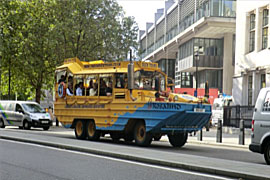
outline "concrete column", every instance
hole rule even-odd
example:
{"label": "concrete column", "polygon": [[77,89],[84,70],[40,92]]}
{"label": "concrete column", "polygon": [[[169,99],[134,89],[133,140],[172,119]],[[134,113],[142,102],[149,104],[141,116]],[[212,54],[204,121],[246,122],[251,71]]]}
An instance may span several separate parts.
{"label": "concrete column", "polygon": [[252,87],[253,91],[252,92],[252,105],[255,105],[257,98],[260,88],[260,74],[257,74],[255,70],[252,74],[252,84],[253,82]]}
{"label": "concrete column", "polygon": [[255,52],[257,52],[261,50],[262,46],[262,10],[260,8],[256,8],[256,16],[255,20],[256,18],[255,29]]}
{"label": "concrete column", "polygon": [[232,94],[236,105],[242,105],[242,99],[243,95],[242,91],[243,87],[243,77],[241,76],[237,76],[239,77],[234,77],[233,80],[233,90]]}
{"label": "concrete column", "polygon": [[223,52],[224,50],[223,65],[223,93],[225,93],[231,95],[232,95],[232,88],[233,82],[232,78],[234,74],[234,67],[232,64],[233,48],[232,50],[233,44],[233,34],[229,33],[224,35],[224,47]]}
{"label": "concrete column", "polygon": [[270,72],[266,72],[266,87],[270,87]]}

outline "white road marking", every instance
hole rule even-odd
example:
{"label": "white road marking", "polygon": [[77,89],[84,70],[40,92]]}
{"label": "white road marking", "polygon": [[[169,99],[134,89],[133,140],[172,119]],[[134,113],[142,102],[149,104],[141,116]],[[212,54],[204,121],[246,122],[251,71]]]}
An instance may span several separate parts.
{"label": "white road marking", "polygon": [[173,168],[155,165],[148,164],[144,163],[136,162],[128,160],[119,159],[111,157],[104,156],[87,153],[69,150],[62,149],[58,148],[41,145],[28,143],[21,142],[15,141],[10,140],[0,139],[0,141],[5,141],[13,143],[21,144],[26,145],[40,147],[49,149],[54,150],[72,153],[82,155],[88,156],[105,159],[126,163],[138,165],[148,167],[165,170],[169,171],[176,172],[193,175],[206,177],[209,178],[213,178],[223,180],[232,180],[231,178],[227,178],[215,175],[205,174],[207,173],[192,172],[190,171]]}

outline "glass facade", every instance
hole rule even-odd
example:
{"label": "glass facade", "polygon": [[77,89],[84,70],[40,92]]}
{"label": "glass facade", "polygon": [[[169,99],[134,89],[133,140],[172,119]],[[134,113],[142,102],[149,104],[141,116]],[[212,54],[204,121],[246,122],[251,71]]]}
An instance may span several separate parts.
{"label": "glass facade", "polygon": [[173,59],[163,59],[158,61],[158,65],[162,72],[166,73],[168,76],[169,77],[173,78],[174,80],[175,76],[175,60]]}
{"label": "glass facade", "polygon": [[[143,58],[151,53],[155,50],[159,48],[167,42],[172,39],[180,33],[202,18],[205,17],[230,17],[235,18],[236,16],[236,0],[202,0],[200,6],[196,7],[195,5],[195,1],[193,0],[185,0],[184,3],[183,3],[179,5],[180,9],[179,15],[180,15],[177,20],[177,25],[174,25],[167,29],[166,32],[164,30],[164,34],[165,35],[156,37],[154,44],[149,44],[145,47],[141,46],[143,48],[141,52],[146,52],[141,54],[142,58]],[[157,24],[156,29],[165,28],[163,27],[159,27]],[[171,22],[170,19],[167,19],[166,23]],[[195,8],[197,8],[196,10],[195,12]],[[169,18],[169,16],[166,17]],[[186,5],[181,5],[184,4]],[[178,9],[177,12],[178,14]]]}
{"label": "glass facade", "polygon": [[250,14],[250,26],[249,41],[249,52],[250,52],[254,51],[255,47],[255,28],[256,20],[255,22],[256,15],[254,14]]}
{"label": "glass facade", "polygon": [[234,0],[211,0],[211,16],[220,17],[235,17],[236,15],[236,1]]}

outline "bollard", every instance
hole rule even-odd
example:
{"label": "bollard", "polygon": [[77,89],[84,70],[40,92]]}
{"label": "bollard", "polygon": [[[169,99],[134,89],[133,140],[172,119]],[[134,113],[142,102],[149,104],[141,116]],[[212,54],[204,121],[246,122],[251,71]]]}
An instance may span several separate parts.
{"label": "bollard", "polygon": [[239,131],[240,129],[239,134],[239,143],[240,145],[244,145],[245,143],[245,131],[244,124],[244,120],[240,120],[239,125]]}
{"label": "bollard", "polygon": [[197,140],[202,141],[202,136],[203,134],[202,129],[201,129],[198,134],[197,136]]}
{"label": "bollard", "polygon": [[218,121],[217,132],[216,142],[221,143],[222,143],[222,120],[219,119]]}
{"label": "bollard", "polygon": [[59,126],[59,122],[57,118],[56,119],[56,126]]}

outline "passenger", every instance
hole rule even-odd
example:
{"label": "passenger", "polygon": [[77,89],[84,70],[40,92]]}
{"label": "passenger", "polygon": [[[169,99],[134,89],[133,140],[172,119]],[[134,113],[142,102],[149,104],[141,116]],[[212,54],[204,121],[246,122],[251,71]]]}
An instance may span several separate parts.
{"label": "passenger", "polygon": [[122,78],[119,77],[117,80],[116,86],[114,87],[119,88],[123,88],[124,87]]}
{"label": "passenger", "polygon": [[95,83],[93,83],[93,87],[91,89],[90,87],[89,95],[92,96],[96,96],[97,92],[97,84]]}
{"label": "passenger", "polygon": [[69,96],[73,96],[73,86],[71,82],[69,82],[68,85],[68,87],[66,91],[67,91],[67,95]]}
{"label": "passenger", "polygon": [[108,87],[106,89],[106,94],[107,96],[111,96],[112,94],[112,82],[109,82]]}
{"label": "passenger", "polygon": [[83,82],[81,82],[80,81],[79,86],[76,90],[76,96],[82,96],[83,94],[82,95],[83,89]]}
{"label": "passenger", "polygon": [[102,78],[100,81],[100,96],[106,96],[106,87],[107,89],[106,83]]}
{"label": "passenger", "polygon": [[61,82],[65,82],[65,76],[63,75],[61,75],[61,77],[58,82],[59,85]]}

